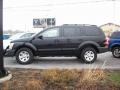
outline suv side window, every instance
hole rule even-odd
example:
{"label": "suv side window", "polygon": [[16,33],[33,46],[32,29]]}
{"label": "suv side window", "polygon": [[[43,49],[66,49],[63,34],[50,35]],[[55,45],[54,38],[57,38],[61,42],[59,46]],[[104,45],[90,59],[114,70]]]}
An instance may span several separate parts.
{"label": "suv side window", "polygon": [[63,30],[63,36],[66,37],[72,37],[77,36],[75,37],[80,36],[82,35],[81,29],[80,31],[80,28],[74,27],[64,27]]}
{"label": "suv side window", "polygon": [[91,36],[95,36],[100,35],[100,29],[99,31],[97,27],[84,27],[84,28],[86,35]]}
{"label": "suv side window", "polygon": [[41,35],[44,37],[59,37],[59,28],[51,28],[53,29],[49,29],[45,31],[40,34]]}

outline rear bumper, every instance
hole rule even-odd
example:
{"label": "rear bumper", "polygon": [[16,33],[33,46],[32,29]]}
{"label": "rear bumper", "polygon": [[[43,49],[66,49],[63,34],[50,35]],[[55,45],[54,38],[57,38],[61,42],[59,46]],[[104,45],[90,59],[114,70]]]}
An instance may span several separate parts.
{"label": "rear bumper", "polygon": [[109,51],[109,49],[105,47],[99,47],[98,50],[99,48],[99,53],[103,53]]}

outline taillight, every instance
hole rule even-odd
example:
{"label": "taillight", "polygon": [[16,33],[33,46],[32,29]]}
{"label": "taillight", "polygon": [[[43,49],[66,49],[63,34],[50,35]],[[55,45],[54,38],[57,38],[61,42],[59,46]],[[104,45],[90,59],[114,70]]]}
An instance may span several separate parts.
{"label": "taillight", "polygon": [[110,39],[111,38],[106,37],[106,39],[104,44],[106,45],[104,46],[108,48]]}

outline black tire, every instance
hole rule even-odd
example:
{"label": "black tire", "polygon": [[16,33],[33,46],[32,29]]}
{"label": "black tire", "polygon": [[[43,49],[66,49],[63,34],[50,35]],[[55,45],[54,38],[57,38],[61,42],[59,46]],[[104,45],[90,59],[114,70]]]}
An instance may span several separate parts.
{"label": "black tire", "polygon": [[[115,47],[112,49],[112,53],[113,57],[118,58],[120,58],[120,52],[119,54],[120,48],[120,47]],[[118,49],[118,54],[117,52]]]}
{"label": "black tire", "polygon": [[[81,58],[81,56],[76,56],[78,60],[82,63],[84,63],[84,62]],[[80,55],[81,55],[81,54],[80,53]]]}
{"label": "black tire", "polygon": [[[97,53],[95,49],[91,47],[87,47],[83,49],[81,53],[81,58],[83,62],[87,64],[92,63],[96,60],[97,56]],[[91,54],[92,55],[88,54],[91,56],[86,55],[88,56],[84,56],[88,53],[86,52],[90,52]],[[89,59],[92,58],[91,60]],[[87,59],[87,57],[88,57],[88,58]],[[90,60],[87,60],[88,59]]]}
{"label": "black tire", "polygon": [[[29,64],[33,62],[33,55],[32,51],[28,48],[20,48],[16,53],[16,61],[20,64],[25,64],[23,65],[28,64]],[[26,55],[24,53],[27,53],[28,56],[26,56],[27,58],[26,62],[25,60],[24,62],[25,58],[23,61],[19,56],[22,52],[25,52],[22,54]],[[24,57],[23,56],[23,58],[24,58]],[[29,57],[30,58],[28,58],[28,57]]]}
{"label": "black tire", "polygon": [[78,58],[76,59],[81,59],[81,57],[79,56],[75,56]]}

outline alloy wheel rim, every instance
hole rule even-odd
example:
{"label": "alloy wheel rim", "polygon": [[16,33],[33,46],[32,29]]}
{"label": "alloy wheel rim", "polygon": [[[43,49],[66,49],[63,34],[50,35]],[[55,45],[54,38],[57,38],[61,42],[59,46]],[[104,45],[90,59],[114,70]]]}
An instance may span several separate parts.
{"label": "alloy wheel rim", "polygon": [[95,55],[93,51],[86,51],[84,55],[85,60],[90,62],[91,61],[94,59]]}
{"label": "alloy wheel rim", "polygon": [[26,51],[21,51],[19,54],[19,60],[23,62],[27,62],[29,60],[30,56],[28,52]]}

